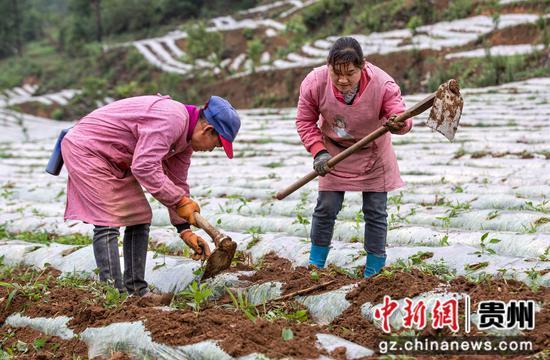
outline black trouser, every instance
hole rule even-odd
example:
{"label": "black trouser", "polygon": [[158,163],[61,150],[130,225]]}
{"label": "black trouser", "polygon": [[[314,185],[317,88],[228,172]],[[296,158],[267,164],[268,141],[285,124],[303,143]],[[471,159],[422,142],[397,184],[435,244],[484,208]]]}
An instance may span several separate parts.
{"label": "black trouser", "polygon": [[[365,224],[364,237],[365,235],[364,247],[367,252],[382,256],[386,255],[385,251],[387,232],[387,192],[363,192],[363,204],[362,209],[364,216]],[[314,245],[326,247],[330,245],[332,239],[335,222],[337,216],[342,207],[345,192],[341,191],[319,191],[317,203],[313,214],[311,232],[310,237]]]}
{"label": "black trouser", "polygon": [[99,277],[101,281],[106,281],[110,282],[120,291],[126,291],[130,294],[143,295],[148,292],[147,283],[144,278],[145,274],[146,259],[150,224],[141,224],[126,227],[123,240],[124,272],[124,276],[121,275],[121,270],[119,258],[118,240],[119,234],[119,227],[99,226],[95,225],[94,229],[93,246],[96,263],[99,270]]}

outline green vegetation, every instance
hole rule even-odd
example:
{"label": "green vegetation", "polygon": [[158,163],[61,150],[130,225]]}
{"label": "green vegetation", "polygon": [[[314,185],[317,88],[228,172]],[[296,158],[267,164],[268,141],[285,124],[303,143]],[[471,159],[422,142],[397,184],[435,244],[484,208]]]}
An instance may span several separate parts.
{"label": "green vegetation", "polygon": [[[541,76],[550,76],[550,70],[541,59],[543,54],[538,52],[528,55],[502,56],[493,56],[488,52],[484,58],[462,59],[456,59],[447,66],[438,66],[435,71],[428,80],[428,87],[429,91],[435,91],[440,84],[451,78],[459,79],[461,87],[479,87],[497,85],[508,82],[516,81],[527,78]],[[428,58],[427,62],[437,63],[437,60]]]}
{"label": "green vegetation", "polygon": [[260,227],[250,227],[244,232],[250,234],[251,234],[252,238],[250,242],[247,245],[247,250],[251,249],[251,248],[259,242],[262,238],[260,234],[262,233],[262,228]]}
{"label": "green vegetation", "polygon": [[229,288],[226,287],[225,289],[232,301],[232,305],[235,310],[243,312],[247,318],[253,321],[260,315],[255,305],[249,302],[246,290],[241,291],[237,291],[235,295]]}
{"label": "green vegetation", "polygon": [[479,257],[485,254],[496,254],[495,250],[491,248],[488,247],[488,244],[496,244],[501,242],[501,240],[494,238],[487,240],[489,233],[485,233],[481,236],[479,246],[480,246],[480,250],[474,252],[473,254],[475,254]]}
{"label": "green vegetation", "polygon": [[393,277],[394,271],[401,271],[410,272],[414,269],[432,275],[437,276],[446,281],[449,281],[456,277],[456,271],[448,267],[442,259],[436,262],[427,263],[425,260],[433,257],[433,253],[420,251],[415,254],[411,255],[407,260],[399,259],[388,267],[383,268],[378,276]]}
{"label": "green vegetation", "polygon": [[182,308],[182,305],[186,305],[192,308],[194,312],[198,315],[204,305],[208,302],[208,298],[213,295],[213,290],[205,283],[200,284],[196,281],[194,281],[184,290],[179,292],[176,296],[174,301],[172,305],[177,308]]}
{"label": "green vegetation", "polygon": [[92,242],[90,237],[78,233],[66,235],[60,235],[53,233],[49,233],[45,231],[34,231],[12,232],[7,232],[5,225],[0,225],[0,239],[4,239],[4,238],[17,240],[21,240],[33,243],[49,244],[53,242],[56,243],[71,245],[88,245]]}
{"label": "green vegetation", "polygon": [[[64,107],[47,109],[49,117],[60,120],[75,120],[92,110],[107,97],[117,99],[144,94],[168,94],[187,103],[201,104],[214,90],[231,99],[238,96],[245,107],[295,106],[298,86],[306,71],[294,69],[257,77],[249,76],[227,85],[231,71],[214,72],[208,68],[193,72],[194,79],[187,79],[180,74],[166,73],[148,63],[133,46],[112,46],[141,39],[161,36],[173,30],[186,30],[189,36],[176,44],[185,51],[186,61],[194,63],[201,59],[211,61],[219,71],[222,60],[233,58],[240,52],[245,52],[250,60],[253,73],[260,64],[262,52],[269,51],[272,59],[281,58],[299,49],[306,43],[332,35],[364,34],[406,28],[419,35],[422,26],[440,21],[457,19],[479,14],[491,14],[495,27],[500,21],[501,7],[496,0],[483,1],[467,0],[450,1],[444,9],[427,1],[379,0],[321,0],[303,8],[284,20],[285,31],[271,40],[264,35],[264,29],[243,29],[237,36],[244,40],[243,45],[227,40],[230,35],[205,30],[209,19],[260,4],[259,0],[241,0],[226,2],[215,0],[204,2],[193,0],[124,0],[56,0],[50,1],[23,0],[0,2],[0,12],[10,14],[0,26],[0,90],[31,83],[39,84],[38,95],[69,88],[83,91]],[[414,48],[406,57],[411,60],[399,69],[392,69],[392,60],[387,69],[395,78],[405,92],[434,90],[439,84],[450,78],[458,78],[462,87],[488,86],[533,77],[550,76],[544,51],[530,55],[502,57],[488,55],[481,59],[454,59],[450,61],[430,57]],[[538,34],[537,42],[549,46],[548,20],[541,16],[532,27]],[[479,39],[479,43],[490,45],[488,37]],[[257,86],[259,83],[272,83],[280,86]],[[240,96],[242,90],[247,90],[248,96]],[[279,167],[278,162],[266,166]],[[387,68],[382,59],[381,67]]]}
{"label": "green vegetation", "polygon": [[[48,290],[48,285],[51,277],[49,275],[45,280],[43,277],[45,270],[39,273],[31,269],[27,269],[23,274],[18,276],[22,280],[21,283],[17,282],[0,282],[0,286],[8,289],[9,293],[5,302],[5,309],[9,308],[13,300],[17,296],[21,296],[33,301],[43,298]],[[5,277],[6,273],[6,268],[1,268],[3,277]]]}
{"label": "green vegetation", "polygon": [[206,30],[206,26],[204,22],[199,22],[194,24],[187,29],[187,54],[190,60],[194,63],[199,59],[207,59],[211,60],[217,65],[221,60],[221,55],[223,48],[223,36],[218,32],[210,32]]}

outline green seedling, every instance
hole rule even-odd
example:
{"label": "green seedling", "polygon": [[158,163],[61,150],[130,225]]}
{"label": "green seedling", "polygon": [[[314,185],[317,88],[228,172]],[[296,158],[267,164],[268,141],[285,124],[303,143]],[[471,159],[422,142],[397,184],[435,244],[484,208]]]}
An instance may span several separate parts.
{"label": "green seedling", "polygon": [[248,300],[247,291],[237,291],[235,295],[230,289],[226,287],[225,289],[232,301],[234,308],[243,312],[248,319],[254,322],[259,315],[259,314],[257,309],[255,305],[250,303]]}
{"label": "green seedling", "polygon": [[417,265],[421,263],[425,260],[433,257],[433,252],[428,252],[420,251],[410,256],[409,259],[411,261],[412,265]]}
{"label": "green seedling", "polygon": [[105,308],[117,308],[121,306],[126,300],[128,295],[126,293],[122,293],[112,286],[108,285],[105,285],[104,292],[104,301],[103,303]]}
{"label": "green seedling", "polygon": [[354,229],[357,234],[359,234],[360,233],[362,229],[362,225],[364,221],[364,215],[362,210],[358,210],[355,214],[355,218]]}
{"label": "green seedling", "polygon": [[537,231],[537,226],[534,222],[530,223],[526,226],[527,225],[522,225],[522,228],[524,232],[529,234],[536,233]]}
{"label": "green seedling", "polygon": [[462,157],[466,154],[465,148],[462,145],[455,153],[453,157],[454,159],[458,159]]}
{"label": "green seedling", "polygon": [[482,235],[480,239],[480,250],[474,252],[473,254],[478,255],[478,257],[480,257],[485,254],[492,254],[492,255],[496,254],[495,250],[493,249],[488,247],[489,244],[496,244],[501,242],[501,240],[494,238],[487,240],[489,233],[487,232]]}
{"label": "green seedling", "polygon": [[46,342],[46,340],[42,338],[38,338],[33,341],[33,345],[34,349],[38,351],[39,350],[43,348]]}
{"label": "green seedling", "polygon": [[468,281],[479,284],[488,282],[489,281],[493,279],[492,275],[485,272],[482,272],[478,274],[472,274],[472,273],[465,275],[465,277]]}
{"label": "green seedling", "polygon": [[491,220],[495,218],[499,215],[499,211],[497,210],[493,210],[495,211],[492,211],[487,215],[486,220]]}
{"label": "green seedling", "polygon": [[403,192],[401,191],[398,195],[392,196],[388,198],[388,204],[398,207],[398,212],[399,210],[399,208],[402,203],[403,197]]}
{"label": "green seedling", "polygon": [[293,331],[289,328],[284,328],[283,327],[281,336],[284,341],[287,341],[293,339],[294,337]]}
{"label": "green seedling", "polygon": [[252,239],[251,240],[247,245],[247,250],[251,249],[251,248],[259,242],[263,238],[259,235],[262,233],[262,229],[263,228],[254,226],[247,229],[247,230],[244,232],[252,235]]}
{"label": "green seedling", "polygon": [[388,267],[382,268],[381,275],[388,277],[393,277],[394,271],[401,271],[410,272],[415,269],[427,274],[436,276],[444,280],[449,281],[456,277],[456,271],[449,268],[442,259],[435,262],[428,263],[423,260],[433,257],[433,253],[429,252],[419,252],[409,257],[407,260],[402,259],[398,259]]}
{"label": "green seedling", "polygon": [[207,303],[208,299],[213,293],[213,289],[206,283],[199,284],[197,281],[193,281],[186,289],[178,293],[177,296],[178,296],[191,301],[186,302],[186,306],[187,305],[192,308],[194,312],[198,315],[201,310],[203,305]]}
{"label": "green seedling", "polygon": [[498,276],[497,277],[501,279],[507,284],[506,278],[506,274],[508,271],[508,269],[502,268],[501,268],[497,270],[498,274]]}
{"label": "green seedling", "polygon": [[[32,301],[36,301],[42,299],[44,295],[48,290],[48,284],[50,277],[44,280],[40,279],[43,274],[45,270],[41,271],[43,272],[38,273],[31,271],[30,274],[30,279],[23,284],[20,284],[16,282],[9,283],[5,282],[0,282],[0,286],[8,289],[9,293],[6,299],[5,309],[9,308],[15,296],[19,295],[24,297]],[[27,272],[21,277],[21,281],[22,280],[26,279]]]}
{"label": "green seedling", "polygon": [[218,204],[218,206],[220,210],[221,213],[225,213],[230,214],[233,212],[233,209],[228,207],[227,208],[222,206],[221,204]]}
{"label": "green seedling", "polygon": [[[539,255],[539,260],[545,262],[550,261],[550,247],[546,247],[546,248],[543,254]],[[0,263],[1,265],[1,260]]]}
{"label": "green seedling", "polygon": [[448,240],[449,238],[448,234],[446,234],[440,239],[439,244],[441,246],[448,246],[449,244]]}
{"label": "green seedling", "polygon": [[541,282],[542,277],[540,271],[536,270],[537,269],[533,268],[524,271],[530,281],[529,287],[535,292],[539,290],[542,285],[542,280]]}
{"label": "green seedling", "polygon": [[261,166],[263,166],[269,168],[277,168],[285,166],[283,162],[272,162],[270,163]]}
{"label": "green seedling", "polygon": [[479,270],[483,268],[486,268],[489,264],[489,262],[479,262],[481,263],[470,264],[466,264],[464,265],[464,269],[469,272],[473,272]]}
{"label": "green seedling", "polygon": [[282,319],[294,322],[300,323],[305,322],[309,320],[308,311],[304,309],[300,309],[295,311],[290,311],[290,312],[286,310],[282,307],[276,307],[266,312],[263,316],[266,320],[271,321],[281,320]]}
{"label": "green seedling", "polygon": [[319,281],[320,277],[317,271],[313,270],[310,271],[310,276],[311,280],[315,281]]}
{"label": "green seedling", "polygon": [[153,258],[157,258],[159,254],[167,255],[171,255],[175,252],[169,247],[165,244],[161,243],[162,244],[155,244],[150,242],[149,245],[150,249],[155,252]]}
{"label": "green seedling", "polygon": [[295,223],[301,224],[304,228],[307,240],[309,241],[309,234],[307,226],[310,224],[310,220],[301,214],[296,214],[296,220],[294,220],[292,224],[297,224]]}
{"label": "green seedling", "polygon": [[64,276],[57,279],[57,284],[62,287],[81,288],[86,288],[93,282],[87,277],[86,273],[80,273],[75,271],[70,273],[64,274]]}

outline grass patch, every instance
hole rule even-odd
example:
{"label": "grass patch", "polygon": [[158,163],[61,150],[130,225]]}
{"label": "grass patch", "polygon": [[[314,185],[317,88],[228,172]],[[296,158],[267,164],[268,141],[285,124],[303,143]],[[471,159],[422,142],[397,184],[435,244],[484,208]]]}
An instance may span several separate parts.
{"label": "grass patch", "polygon": [[53,233],[49,233],[45,231],[36,231],[8,232],[3,224],[0,228],[0,238],[6,238],[12,240],[20,240],[32,243],[48,244],[55,243],[70,245],[88,245],[92,243],[92,239],[88,236],[76,233],[67,235],[60,235]]}

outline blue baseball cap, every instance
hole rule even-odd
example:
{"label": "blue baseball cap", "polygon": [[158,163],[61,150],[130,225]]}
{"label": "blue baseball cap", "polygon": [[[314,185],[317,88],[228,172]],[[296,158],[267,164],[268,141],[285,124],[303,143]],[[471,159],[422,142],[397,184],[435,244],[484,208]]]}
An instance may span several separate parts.
{"label": "blue baseball cap", "polygon": [[239,130],[241,125],[239,116],[234,108],[227,100],[217,96],[211,96],[203,109],[203,113],[209,124],[211,124],[219,135],[220,140],[227,156],[231,159],[233,158],[233,148],[232,144]]}

